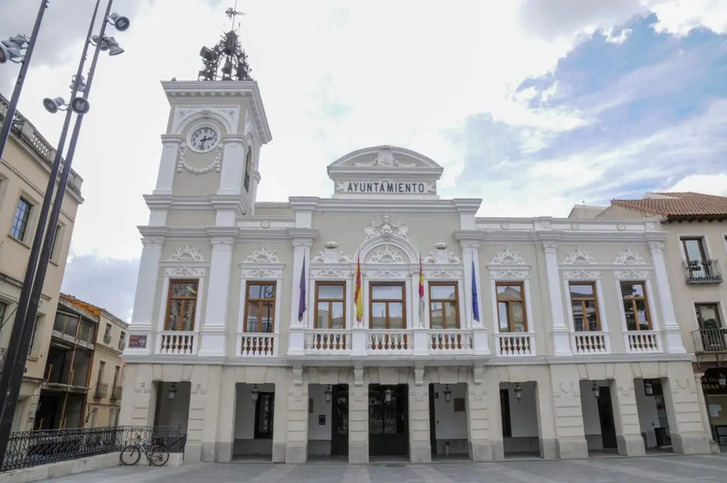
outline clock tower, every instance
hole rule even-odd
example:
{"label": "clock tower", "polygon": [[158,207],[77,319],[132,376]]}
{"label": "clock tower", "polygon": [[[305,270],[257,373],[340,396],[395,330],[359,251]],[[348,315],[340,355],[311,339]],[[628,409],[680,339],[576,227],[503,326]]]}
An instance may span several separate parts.
{"label": "clock tower", "polygon": [[[226,32],[216,46],[201,48],[203,67],[196,80],[161,82],[170,105],[166,131],[161,137],[163,146],[155,190],[144,197],[150,210],[149,224],[139,228],[142,235],[143,248],[130,331],[128,354],[149,354],[164,343],[153,330],[167,330],[165,302],[171,282],[177,279],[197,278],[200,295],[206,286],[227,287],[230,279],[234,246],[239,218],[254,215],[257,188],[260,180],[259,161],[261,147],[272,139],[257,82],[250,77],[250,70],[237,31]],[[198,304],[188,324],[194,333],[194,346],[200,356],[220,356],[224,354],[228,293],[223,290],[210,290],[205,303]],[[227,13],[233,20],[238,12],[229,9]],[[182,263],[184,269],[169,267]]]}

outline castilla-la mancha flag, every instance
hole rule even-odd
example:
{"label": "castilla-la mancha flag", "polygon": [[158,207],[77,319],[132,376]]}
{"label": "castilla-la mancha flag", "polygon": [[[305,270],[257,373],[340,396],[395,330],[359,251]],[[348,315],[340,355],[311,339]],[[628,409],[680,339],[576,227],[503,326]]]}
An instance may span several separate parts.
{"label": "castilla-la mancha flag", "polygon": [[362,283],[362,278],[360,264],[360,257],[357,257],[357,267],[355,285],[355,291],[354,298],[356,310],[356,321],[361,322],[363,318],[363,306]]}

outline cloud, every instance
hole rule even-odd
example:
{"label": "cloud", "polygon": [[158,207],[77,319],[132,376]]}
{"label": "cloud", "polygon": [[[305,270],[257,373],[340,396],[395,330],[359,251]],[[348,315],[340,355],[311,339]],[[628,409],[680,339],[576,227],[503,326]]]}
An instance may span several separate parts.
{"label": "cloud", "polygon": [[659,20],[654,26],[655,31],[670,33],[682,36],[688,35],[694,28],[705,28],[714,32],[722,34],[727,33],[727,3],[723,0],[691,0],[687,1],[653,0],[648,2],[652,11],[656,14]]}
{"label": "cloud", "polygon": [[663,191],[680,192],[684,192],[688,191],[705,193],[720,196],[727,196],[727,173],[715,173],[713,174],[707,174],[689,175],[679,181],[675,184]]}
{"label": "cloud", "polygon": [[130,320],[138,271],[139,259],[123,260],[108,258],[101,258],[95,255],[83,255],[69,257],[62,285],[62,292],[72,295],[82,300],[104,308],[121,319]]}

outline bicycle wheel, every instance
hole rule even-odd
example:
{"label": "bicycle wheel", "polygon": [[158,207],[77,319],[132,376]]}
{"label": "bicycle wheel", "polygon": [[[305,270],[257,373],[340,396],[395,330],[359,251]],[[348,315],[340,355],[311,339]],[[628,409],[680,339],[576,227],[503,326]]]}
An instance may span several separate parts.
{"label": "bicycle wheel", "polygon": [[165,465],[168,461],[170,456],[168,452],[164,450],[161,446],[157,445],[153,445],[151,448],[149,459],[152,465],[157,466],[161,466]]}
{"label": "bicycle wheel", "polygon": [[141,453],[139,449],[136,445],[129,445],[124,447],[120,454],[120,460],[123,465],[133,465],[137,463],[140,459]]}

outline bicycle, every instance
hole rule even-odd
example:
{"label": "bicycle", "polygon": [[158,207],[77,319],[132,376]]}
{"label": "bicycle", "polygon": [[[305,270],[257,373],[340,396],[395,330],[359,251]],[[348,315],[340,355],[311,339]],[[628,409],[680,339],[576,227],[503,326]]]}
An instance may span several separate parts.
{"label": "bicycle", "polygon": [[139,460],[143,452],[146,456],[149,464],[156,466],[163,466],[169,461],[169,452],[164,449],[164,447],[158,444],[150,444],[142,441],[139,432],[136,436],[137,442],[128,445],[123,448],[120,454],[120,460],[123,465],[135,465]]}

